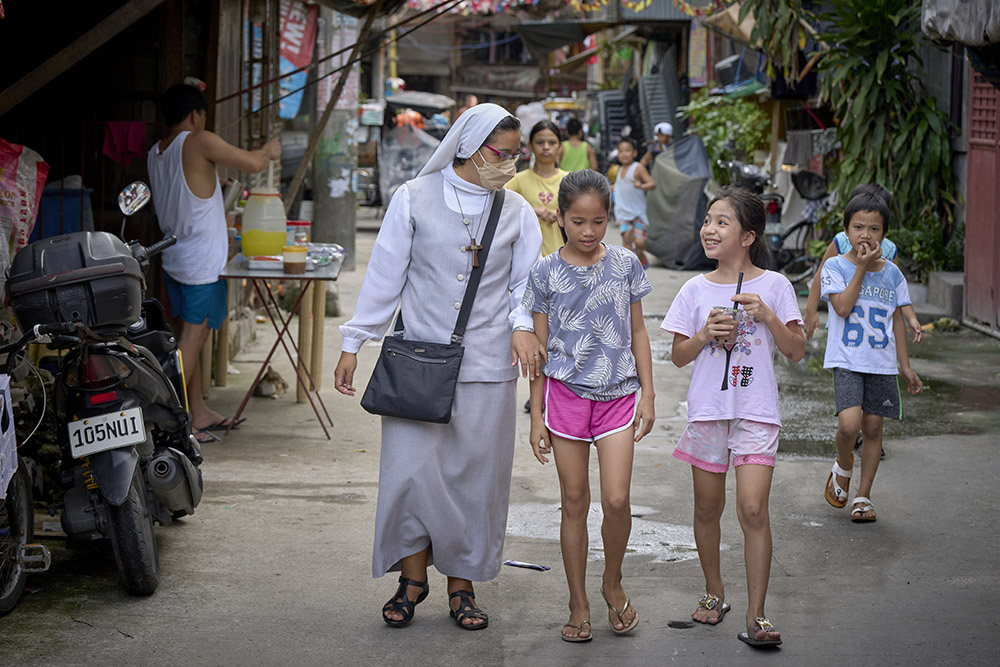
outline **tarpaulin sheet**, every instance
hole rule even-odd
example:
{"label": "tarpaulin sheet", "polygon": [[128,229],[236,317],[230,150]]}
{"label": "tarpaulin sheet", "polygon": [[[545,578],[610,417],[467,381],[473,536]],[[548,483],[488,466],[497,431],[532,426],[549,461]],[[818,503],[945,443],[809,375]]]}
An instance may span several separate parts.
{"label": "tarpaulin sheet", "polygon": [[1000,4],[995,0],[923,0],[922,9],[922,31],[933,39],[959,43],[971,46],[981,46],[1000,43]]}
{"label": "tarpaulin sheet", "polygon": [[707,200],[703,190],[711,175],[708,156],[700,137],[696,135],[689,135],[673,142],[655,158],[651,175],[657,186],[647,194],[647,213],[650,225],[647,247],[666,267],[696,270],[710,267],[712,263],[705,257],[698,235],[706,210]]}
{"label": "tarpaulin sheet", "polygon": [[379,147],[378,159],[379,169],[379,185],[382,201],[387,205],[397,188],[406,181],[415,178],[434,152],[440,141],[429,134],[410,125],[404,125],[387,130]]}

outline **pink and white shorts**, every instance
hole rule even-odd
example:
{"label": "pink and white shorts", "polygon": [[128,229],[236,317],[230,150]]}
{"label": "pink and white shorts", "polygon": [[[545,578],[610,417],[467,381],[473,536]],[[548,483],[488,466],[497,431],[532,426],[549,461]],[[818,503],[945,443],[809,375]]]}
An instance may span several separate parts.
{"label": "pink and white shorts", "polygon": [[731,452],[734,466],[753,464],[774,467],[778,445],[780,426],[773,424],[757,422],[745,419],[690,422],[673,452],[674,457],[709,472],[727,473]]}
{"label": "pink and white shorts", "polygon": [[635,393],[609,401],[597,401],[579,397],[559,381],[545,377],[544,414],[545,425],[552,434],[563,438],[591,442],[624,430],[630,427],[634,421],[637,402]]}

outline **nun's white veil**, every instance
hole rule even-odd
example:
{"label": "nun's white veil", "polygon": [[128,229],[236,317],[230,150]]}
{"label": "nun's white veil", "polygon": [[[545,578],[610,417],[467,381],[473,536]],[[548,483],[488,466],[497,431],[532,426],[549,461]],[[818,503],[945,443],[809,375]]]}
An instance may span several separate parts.
{"label": "nun's white veil", "polygon": [[417,177],[440,171],[453,162],[455,158],[468,158],[480,148],[500,121],[512,114],[499,105],[486,103],[476,105],[463,112],[449,130],[427,163],[419,173]]}

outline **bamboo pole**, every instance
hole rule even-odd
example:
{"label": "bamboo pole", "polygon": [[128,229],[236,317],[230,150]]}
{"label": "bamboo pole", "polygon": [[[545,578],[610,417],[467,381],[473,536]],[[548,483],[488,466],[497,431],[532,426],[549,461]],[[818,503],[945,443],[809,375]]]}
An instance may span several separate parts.
{"label": "bamboo pole", "polygon": [[310,371],[314,390],[319,391],[322,385],[324,350],[324,333],[326,310],[327,281],[313,281],[313,287],[312,354]]}

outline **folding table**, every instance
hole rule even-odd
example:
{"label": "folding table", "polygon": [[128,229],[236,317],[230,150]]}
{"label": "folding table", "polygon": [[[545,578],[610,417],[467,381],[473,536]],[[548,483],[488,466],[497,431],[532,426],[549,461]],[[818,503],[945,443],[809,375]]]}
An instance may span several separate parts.
{"label": "folding table", "polygon": [[[322,335],[325,312],[326,281],[336,281],[342,264],[337,261],[302,274],[289,274],[284,272],[279,262],[274,269],[252,270],[246,267],[243,256],[238,256],[229,261],[220,278],[248,280],[263,303],[265,313],[278,336],[275,340],[233,418],[234,423],[239,419],[259,383],[279,345],[283,348],[295,370],[297,382],[297,402],[309,402],[327,438],[331,439],[327,424],[332,427],[333,423],[318,391],[322,374]],[[282,317],[278,302],[268,283],[279,280],[300,281],[302,288],[287,317]],[[299,321],[299,345],[288,330],[290,322],[297,314]],[[311,301],[303,302],[308,294],[312,294]]]}

